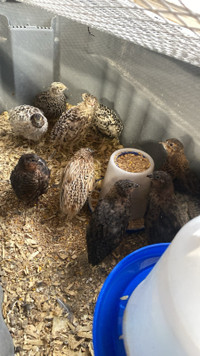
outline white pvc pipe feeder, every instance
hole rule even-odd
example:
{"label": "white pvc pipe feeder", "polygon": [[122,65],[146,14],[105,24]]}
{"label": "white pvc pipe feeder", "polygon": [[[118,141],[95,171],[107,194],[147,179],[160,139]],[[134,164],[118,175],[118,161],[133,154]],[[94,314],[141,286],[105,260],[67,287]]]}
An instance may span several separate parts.
{"label": "white pvc pipe feeder", "polygon": [[[116,181],[123,179],[128,179],[137,183],[141,186],[134,191],[133,201],[132,218],[135,219],[143,218],[146,208],[147,203],[147,199],[150,187],[151,182],[147,175],[153,172],[154,168],[154,162],[151,156],[145,152],[141,150],[133,148],[125,148],[114,151],[110,158],[105,175],[102,185],[101,193],[100,194],[100,198],[104,197]],[[141,154],[150,161],[150,167],[144,171],[135,173],[136,172],[129,172],[124,170],[117,166],[116,162],[118,157],[125,154],[129,154],[129,153],[137,155]]]}

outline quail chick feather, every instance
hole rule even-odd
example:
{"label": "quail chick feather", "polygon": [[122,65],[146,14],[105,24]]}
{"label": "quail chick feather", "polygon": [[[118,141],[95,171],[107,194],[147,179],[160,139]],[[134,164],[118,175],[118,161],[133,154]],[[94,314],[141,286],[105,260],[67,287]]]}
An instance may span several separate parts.
{"label": "quail chick feather", "polygon": [[92,149],[87,148],[82,148],[76,152],[67,164],[64,170],[61,182],[60,197],[60,208],[62,213],[66,215],[68,219],[71,219],[78,213],[85,203],[87,199],[93,188],[95,180],[95,175],[93,153]]}
{"label": "quail chick feather", "polygon": [[73,146],[75,142],[85,135],[87,129],[91,124],[93,116],[99,104],[97,99],[92,95],[84,93],[82,96],[83,101],[62,114],[58,121],[56,123],[52,130],[51,135],[51,139],[53,144],[63,146]]}
{"label": "quail chick feather", "polygon": [[36,97],[34,103],[35,106],[42,110],[44,114],[50,122],[50,121],[54,121],[59,118],[64,111],[66,111],[66,98],[64,92],[64,91],[68,89],[63,83],[59,82],[52,82],[48,90],[42,92],[38,95]]}
{"label": "quail chick feather", "polygon": [[50,171],[46,164],[44,160],[35,154],[29,153],[31,154],[23,154],[20,158],[17,164],[11,173],[10,178],[11,184],[14,191],[19,200],[22,200],[28,204],[32,203],[37,202],[39,196],[47,192],[50,176]]}
{"label": "quail chick feather", "polygon": [[88,259],[89,263],[95,265],[99,263],[119,245],[125,235],[131,215],[131,209],[133,202],[133,193],[135,189],[139,187],[139,185],[129,180],[118,180],[106,195],[99,200],[88,225],[86,235]]}
{"label": "quail chick feather", "polygon": [[102,104],[100,104],[95,113],[93,121],[94,124],[101,133],[109,137],[114,138],[119,138],[123,130],[123,124],[120,119],[115,112],[115,111]]}
{"label": "quail chick feather", "polygon": [[144,222],[145,228],[147,235],[149,244],[155,243],[166,242],[171,242],[174,237],[181,227],[190,220],[192,215],[196,213],[200,212],[200,204],[197,203],[196,208],[188,203],[187,197],[180,196],[176,196],[174,192],[174,187],[173,183],[172,178],[167,172],[161,171],[154,171],[153,173],[148,175],[151,180],[151,186],[149,195],[148,200],[147,209],[144,218]]}
{"label": "quail chick feather", "polygon": [[43,114],[40,109],[37,108],[33,106],[27,105],[21,105],[12,109],[8,112],[9,116],[9,120],[14,134],[17,136],[22,136],[28,140],[39,141],[43,135],[47,132],[48,127],[48,123],[47,119]]}
{"label": "quail chick feather", "polygon": [[184,192],[195,196],[200,197],[200,179],[194,171],[192,171],[189,165],[189,162],[184,152],[184,146],[179,140],[175,138],[171,138],[163,142],[160,142],[163,146],[166,151],[167,155],[166,161],[164,163],[161,169],[169,173],[172,177],[176,191]]}

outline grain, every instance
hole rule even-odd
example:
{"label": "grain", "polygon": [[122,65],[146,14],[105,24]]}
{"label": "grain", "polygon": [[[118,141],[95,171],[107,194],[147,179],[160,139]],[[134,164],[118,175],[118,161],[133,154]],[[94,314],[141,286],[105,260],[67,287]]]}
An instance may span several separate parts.
{"label": "grain", "polygon": [[118,156],[115,158],[115,162],[118,167],[126,171],[134,173],[142,172],[146,170],[150,167],[150,163],[148,159],[141,154],[140,153],[138,154],[127,152],[129,153],[123,153]]}

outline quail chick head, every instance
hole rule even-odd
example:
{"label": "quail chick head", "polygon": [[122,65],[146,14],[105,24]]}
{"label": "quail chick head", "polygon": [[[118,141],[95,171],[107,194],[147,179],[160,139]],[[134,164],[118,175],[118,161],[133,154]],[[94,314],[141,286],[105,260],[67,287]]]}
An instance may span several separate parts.
{"label": "quail chick head", "polygon": [[134,203],[133,196],[134,190],[140,186],[138,184],[128,180],[118,180],[111,188],[109,192],[103,198],[99,200],[88,225],[86,235],[88,258],[89,263],[95,265],[99,263],[119,245],[125,235],[131,215],[131,208]]}
{"label": "quail chick head", "polygon": [[174,179],[180,171],[182,172],[189,167],[189,163],[185,155],[184,151],[184,147],[182,143],[177,139],[176,138],[172,138],[170,139],[165,140],[167,141],[160,142],[164,148],[167,154],[167,157],[162,168],[162,170],[164,170],[171,174],[172,178]]}
{"label": "quail chick head", "polygon": [[47,132],[48,127],[48,123],[47,119],[42,112],[38,108],[28,105],[20,105],[9,111],[9,118],[10,122],[13,132],[16,136],[22,136],[28,140],[39,141],[43,135]]}
{"label": "quail chick head", "polygon": [[149,243],[152,244],[152,243],[169,242],[174,238],[176,234],[179,230],[185,223],[189,221],[187,201],[179,201],[174,192],[174,187],[173,182],[171,176],[167,172],[161,171],[154,171],[153,173],[148,175],[151,180],[151,186],[149,195],[148,200],[147,209],[144,218],[144,223]]}
{"label": "quail chick head", "polygon": [[68,219],[71,219],[78,213],[85,203],[94,186],[95,178],[94,164],[93,155],[93,151],[88,148],[82,148],[76,152],[67,164],[64,170],[61,182],[60,197],[60,208],[62,213],[65,214]]}
{"label": "quail chick head", "polygon": [[189,165],[189,162],[184,152],[184,146],[178,139],[172,138],[162,142],[160,142],[163,146],[166,151],[167,155],[166,161],[164,163],[161,169],[167,172],[171,175],[175,186],[175,190],[187,193],[200,197],[200,179],[194,171],[192,171]]}
{"label": "quail chick head", "polygon": [[47,192],[50,176],[50,171],[47,166],[45,161],[41,158],[35,154],[29,153],[31,154],[23,154],[20,158],[17,164],[11,173],[10,178],[11,184],[14,191],[19,200],[21,200],[29,204],[32,203],[37,202],[39,196]]}
{"label": "quail chick head", "polygon": [[123,130],[123,124],[120,119],[115,112],[115,111],[102,104],[100,104],[95,113],[93,121],[94,124],[101,133],[109,137],[114,138],[119,138]]}
{"label": "quail chick head", "polygon": [[57,144],[61,146],[67,146],[72,147],[74,143],[82,138],[85,134],[87,129],[91,124],[94,114],[97,109],[99,104],[97,99],[92,95],[84,93],[82,96],[83,101],[62,114],[58,121],[56,123],[52,130],[51,135],[51,139],[53,144]]}
{"label": "quail chick head", "polygon": [[44,114],[50,122],[50,121],[54,121],[59,118],[64,111],[66,111],[66,98],[64,92],[64,91],[68,89],[63,83],[59,82],[53,82],[50,86],[48,90],[42,92],[38,95],[36,97],[34,103],[35,106],[42,110]]}

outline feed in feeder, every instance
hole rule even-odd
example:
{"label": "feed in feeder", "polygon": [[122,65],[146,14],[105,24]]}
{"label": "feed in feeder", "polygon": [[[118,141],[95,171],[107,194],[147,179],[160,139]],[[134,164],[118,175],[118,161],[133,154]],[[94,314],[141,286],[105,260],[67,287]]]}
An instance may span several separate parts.
{"label": "feed in feeder", "polygon": [[[154,168],[154,162],[151,156],[144,151],[133,148],[124,148],[116,151],[111,155],[107,168],[103,182],[100,197],[104,197],[109,190],[112,185],[118,180],[123,179],[127,179],[131,180],[136,183],[140,184],[140,188],[135,191],[133,196],[134,202],[132,208],[132,219],[138,219],[143,218],[146,209],[147,201],[147,197],[149,192],[150,186],[150,182],[147,175],[153,172]],[[136,165],[136,168],[133,166]]]}

